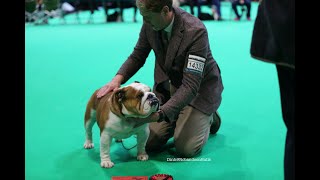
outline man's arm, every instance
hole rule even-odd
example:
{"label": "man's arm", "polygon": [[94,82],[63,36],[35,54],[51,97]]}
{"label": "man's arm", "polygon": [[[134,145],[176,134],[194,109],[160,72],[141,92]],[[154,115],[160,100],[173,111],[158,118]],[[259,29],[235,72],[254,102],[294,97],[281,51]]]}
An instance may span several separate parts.
{"label": "man's arm", "polygon": [[113,91],[119,88],[121,84],[123,84],[135,74],[144,64],[151,50],[150,44],[149,43],[147,39],[146,30],[145,24],[144,23],[141,29],[139,39],[135,47],[133,52],[123,64],[119,70],[118,71],[116,75],[110,82],[105,85],[98,91],[97,96],[99,98],[103,97],[106,94],[111,91]]}
{"label": "man's arm", "polygon": [[124,63],[121,67],[117,73],[123,75],[123,79],[124,77],[122,84],[123,84],[133,76],[144,64],[151,50],[151,47],[147,38],[146,30],[146,26],[144,23],[143,25],[140,32],[139,39],[132,53]]}

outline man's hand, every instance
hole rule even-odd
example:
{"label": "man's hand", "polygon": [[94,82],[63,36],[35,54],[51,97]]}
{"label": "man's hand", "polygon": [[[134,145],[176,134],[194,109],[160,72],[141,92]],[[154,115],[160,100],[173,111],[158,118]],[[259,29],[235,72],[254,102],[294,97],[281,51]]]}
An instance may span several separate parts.
{"label": "man's hand", "polygon": [[147,117],[145,118],[132,118],[132,120],[136,122],[136,125],[133,127],[135,128],[140,126],[146,123],[157,122],[159,119],[159,114],[160,113],[156,112],[151,114]]}
{"label": "man's hand", "polygon": [[97,98],[101,98],[102,97],[108,93],[112,91],[113,91],[117,90],[120,86],[123,79],[123,76],[121,75],[116,75],[112,80],[112,81],[108,83],[99,90],[97,94]]}

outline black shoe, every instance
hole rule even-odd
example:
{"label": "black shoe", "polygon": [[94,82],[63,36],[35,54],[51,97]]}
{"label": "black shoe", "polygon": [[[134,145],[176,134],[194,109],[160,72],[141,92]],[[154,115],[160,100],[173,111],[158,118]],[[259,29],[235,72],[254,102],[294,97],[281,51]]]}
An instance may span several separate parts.
{"label": "black shoe", "polygon": [[216,134],[220,127],[221,123],[221,118],[217,111],[214,113],[213,114],[213,121],[210,128],[210,134]]}

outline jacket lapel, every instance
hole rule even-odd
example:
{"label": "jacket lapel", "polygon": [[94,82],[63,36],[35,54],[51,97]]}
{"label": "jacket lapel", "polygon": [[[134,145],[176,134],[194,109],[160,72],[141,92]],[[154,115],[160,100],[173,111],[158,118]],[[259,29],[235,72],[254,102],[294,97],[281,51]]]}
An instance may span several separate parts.
{"label": "jacket lapel", "polygon": [[172,68],[171,67],[175,57],[178,50],[183,36],[182,32],[184,29],[183,22],[181,19],[181,12],[179,8],[174,8],[175,15],[175,19],[173,25],[172,31],[171,38],[169,42],[166,56],[165,67],[166,71],[167,71]]}

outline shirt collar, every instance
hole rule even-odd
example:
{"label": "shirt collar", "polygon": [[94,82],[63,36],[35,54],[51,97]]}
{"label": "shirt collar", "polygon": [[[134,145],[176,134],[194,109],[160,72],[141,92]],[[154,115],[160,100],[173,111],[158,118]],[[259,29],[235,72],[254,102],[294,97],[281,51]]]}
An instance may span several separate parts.
{"label": "shirt collar", "polygon": [[164,30],[165,31],[168,33],[171,33],[173,25],[174,19],[174,15],[173,18],[171,22]]}

